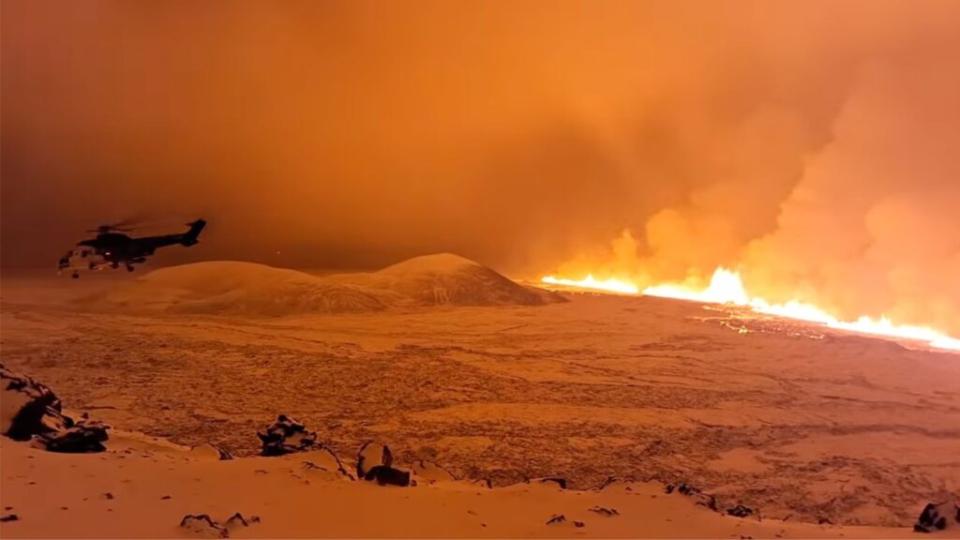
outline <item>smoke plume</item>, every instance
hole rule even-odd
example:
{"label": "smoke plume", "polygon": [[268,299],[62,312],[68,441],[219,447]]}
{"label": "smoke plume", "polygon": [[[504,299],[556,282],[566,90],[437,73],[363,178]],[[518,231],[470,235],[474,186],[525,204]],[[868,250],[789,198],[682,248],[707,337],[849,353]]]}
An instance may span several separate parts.
{"label": "smoke plume", "polygon": [[881,315],[960,333],[960,157],[960,5],[953,1],[677,2],[350,2],[218,3],[101,1],[72,3],[10,0],[2,4],[2,265],[47,267],[90,227],[142,214],[182,222],[202,214],[211,224],[200,246],[160,253],[152,265],[229,257],[297,267],[373,267],[423,253],[452,250],[516,275],[604,273],[646,282],[705,280],[717,265],[740,268],[749,289],[771,300],[799,298],[847,315]]}

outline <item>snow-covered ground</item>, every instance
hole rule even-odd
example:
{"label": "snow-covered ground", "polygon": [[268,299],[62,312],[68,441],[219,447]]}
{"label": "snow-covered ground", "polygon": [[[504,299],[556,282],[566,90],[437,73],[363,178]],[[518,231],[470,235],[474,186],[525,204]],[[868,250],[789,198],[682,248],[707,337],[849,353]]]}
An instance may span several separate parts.
{"label": "snow-covered ground", "polygon": [[[960,354],[909,349],[900,344],[722,308],[656,298],[566,293],[569,302],[480,302],[481,306],[460,306],[438,291],[439,305],[412,301],[393,303],[380,293],[383,309],[335,313],[295,311],[294,315],[276,316],[276,312],[220,316],[96,301],[137,290],[140,281],[20,279],[4,276],[0,314],[3,364],[52,386],[70,409],[87,412],[122,430],[144,433],[184,445],[219,444],[240,455],[256,453],[256,432],[282,412],[298,418],[346,457],[368,438],[389,442],[399,462],[434,461],[462,479],[489,479],[494,486],[507,486],[534,477],[561,476],[575,489],[595,489],[611,476],[634,481],[687,482],[716,495],[721,509],[741,503],[758,510],[765,520],[909,527],[925,503],[960,494]],[[11,452],[4,448],[3,499],[32,473],[11,469]],[[409,280],[401,278],[393,294],[412,299]],[[705,534],[677,524],[671,535]],[[354,286],[370,292],[369,277],[353,279]],[[501,529],[500,534],[528,534],[524,528]],[[463,535],[496,534],[465,528]],[[454,529],[423,529],[442,536]],[[255,280],[241,289],[268,286]],[[4,533],[14,533],[16,525],[4,524]],[[543,526],[538,513],[529,524]],[[542,534],[567,534],[544,528]]]}

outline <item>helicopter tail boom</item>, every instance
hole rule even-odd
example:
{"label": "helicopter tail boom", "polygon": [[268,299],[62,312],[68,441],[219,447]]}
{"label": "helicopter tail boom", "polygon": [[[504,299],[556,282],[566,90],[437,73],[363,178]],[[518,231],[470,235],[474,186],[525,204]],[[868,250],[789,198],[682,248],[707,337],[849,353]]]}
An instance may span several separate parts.
{"label": "helicopter tail boom", "polygon": [[192,246],[198,242],[197,238],[206,225],[206,221],[202,219],[199,219],[188,224],[190,228],[187,233],[184,234],[180,243],[185,246]]}

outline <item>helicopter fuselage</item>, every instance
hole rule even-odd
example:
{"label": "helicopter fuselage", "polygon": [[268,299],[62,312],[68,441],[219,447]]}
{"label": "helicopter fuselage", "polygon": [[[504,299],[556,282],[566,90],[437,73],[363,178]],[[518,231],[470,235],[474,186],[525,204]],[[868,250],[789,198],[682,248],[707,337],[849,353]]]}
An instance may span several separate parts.
{"label": "helicopter fuselage", "polygon": [[89,269],[96,269],[105,263],[116,269],[121,263],[129,270],[133,271],[133,265],[145,262],[147,257],[151,256],[159,248],[174,245],[192,246],[198,242],[198,236],[207,223],[200,219],[188,224],[188,231],[180,234],[176,234],[135,238],[122,233],[107,230],[98,234],[95,238],[81,241],[77,245],[79,249],[73,250],[60,260],[59,267],[63,269],[70,266],[70,256],[78,254],[83,258],[98,257],[101,261],[91,260],[88,264]]}

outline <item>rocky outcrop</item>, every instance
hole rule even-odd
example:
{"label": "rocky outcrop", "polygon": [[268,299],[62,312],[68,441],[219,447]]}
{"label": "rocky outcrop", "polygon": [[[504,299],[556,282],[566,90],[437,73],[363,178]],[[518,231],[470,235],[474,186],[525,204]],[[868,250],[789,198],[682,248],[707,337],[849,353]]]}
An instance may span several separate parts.
{"label": "rocky outcrop", "polygon": [[104,444],[108,439],[107,426],[100,422],[83,419],[74,423],[69,417],[63,416],[66,428],[37,436],[37,441],[48,450],[53,452],[76,453],[101,452],[107,449]]}
{"label": "rocky outcrop", "polygon": [[369,481],[376,481],[381,485],[411,486],[411,472],[399,469],[393,467],[393,454],[386,445],[368,441],[362,445],[357,455],[357,477]]}
{"label": "rocky outcrop", "polygon": [[0,426],[3,434],[15,440],[26,441],[37,435],[58,430],[62,425],[61,402],[57,396],[46,386],[28,377],[17,375],[0,364],[0,388],[2,392]]}
{"label": "rocky outcrop", "polygon": [[676,485],[668,484],[665,488],[665,493],[670,494],[675,491],[680,494],[684,495],[693,499],[696,504],[706,507],[714,511],[718,511],[715,497],[691,485],[682,482]]}
{"label": "rocky outcrop", "polygon": [[743,518],[752,515],[754,512],[752,508],[745,506],[741,504],[737,504],[736,506],[726,509],[727,514],[735,517],[739,517]]}
{"label": "rocky outcrop", "polygon": [[597,514],[607,517],[612,517],[620,515],[617,509],[610,507],[595,506],[588,509],[590,511]]}
{"label": "rocky outcrop", "polygon": [[941,503],[928,503],[923,509],[914,526],[914,532],[928,533],[949,530],[955,531],[960,529],[960,503],[954,502],[945,502]]}
{"label": "rocky outcrop", "polygon": [[107,426],[84,417],[77,421],[63,413],[61,401],[50,388],[28,377],[15,374],[0,364],[0,390],[2,394],[0,401],[0,432],[13,439],[23,441],[32,440],[39,446],[49,451],[71,453],[100,452],[106,449],[104,442],[108,439]]}
{"label": "rocky outcrop", "polygon": [[229,537],[229,531],[218,522],[206,514],[188,514],[183,517],[179,525],[188,534],[195,537],[218,538],[225,538]]}
{"label": "rocky outcrop", "polygon": [[222,523],[207,514],[189,514],[184,516],[181,521],[179,526],[183,529],[185,534],[195,537],[212,538],[229,538],[231,532],[242,527],[248,527],[260,522],[260,518],[256,516],[244,517],[241,513],[237,512],[230,516]]}
{"label": "rocky outcrop", "polygon": [[256,432],[262,444],[261,456],[277,456],[311,450],[317,448],[316,433],[306,430],[305,425],[285,415],[281,414],[274,423],[267,426],[263,432]]}
{"label": "rocky outcrop", "polygon": [[567,521],[565,515],[561,514],[554,514],[548,518],[548,520],[544,523],[547,525],[558,525],[563,523]]}

